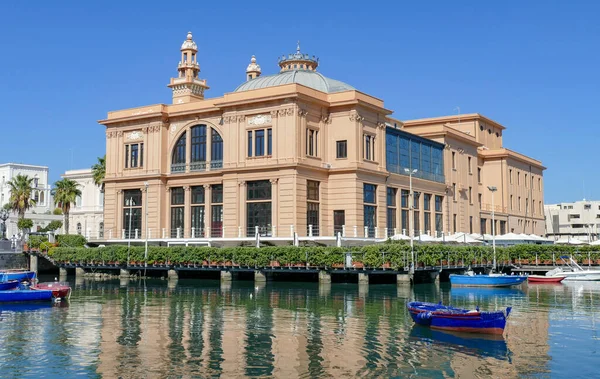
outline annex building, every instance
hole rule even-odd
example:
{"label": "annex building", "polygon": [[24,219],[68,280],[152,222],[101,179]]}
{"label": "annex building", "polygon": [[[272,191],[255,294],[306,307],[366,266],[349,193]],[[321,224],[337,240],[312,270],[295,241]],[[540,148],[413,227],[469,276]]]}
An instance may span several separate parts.
{"label": "annex building", "polygon": [[[100,123],[106,127],[106,160],[104,234],[107,239],[144,238],[159,239],[239,238],[259,235],[268,237],[313,236],[332,236],[338,232],[347,237],[383,237],[397,233],[434,234],[457,232],[492,233],[491,213],[494,209],[497,234],[511,232],[544,235],[543,192],[543,167],[541,162],[505,148],[501,142],[505,127],[478,114],[403,121],[394,118],[382,100],[360,91],[348,84],[327,77],[318,71],[319,59],[299,51],[279,58],[279,66],[274,74],[264,75],[254,56],[246,70],[247,80],[221,97],[205,98],[208,82],[199,76],[198,48],[190,32],[182,45],[176,75],[168,85],[172,90],[173,102],[111,112]],[[496,187],[492,207],[492,193],[487,187]],[[409,193],[411,180],[414,197]]]}

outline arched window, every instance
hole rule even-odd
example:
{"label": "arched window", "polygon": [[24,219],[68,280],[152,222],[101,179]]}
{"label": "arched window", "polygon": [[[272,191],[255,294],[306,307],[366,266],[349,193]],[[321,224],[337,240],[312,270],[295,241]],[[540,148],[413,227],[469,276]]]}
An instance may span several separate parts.
{"label": "arched window", "polygon": [[81,235],[82,233],[82,227],[81,223],[77,223],[77,234]]}
{"label": "arched window", "polygon": [[40,192],[36,191],[34,193],[34,201],[37,203],[35,204],[39,203],[39,193]]}
{"label": "arched window", "polygon": [[211,155],[211,168],[223,168],[223,140],[219,133],[213,128],[212,128],[211,132],[212,136]]}
{"label": "arched window", "polygon": [[44,201],[45,197],[44,195],[44,191],[41,191],[40,194],[39,198],[40,204],[40,205],[44,205]]}
{"label": "arched window", "polygon": [[171,172],[184,172],[186,163],[186,133],[184,133],[179,139],[176,144],[173,150],[172,159],[172,163]]}
{"label": "arched window", "polygon": [[191,161],[190,170],[195,171],[202,171],[206,169],[206,152],[207,134],[207,130],[206,125],[198,125],[190,128],[191,134]]}

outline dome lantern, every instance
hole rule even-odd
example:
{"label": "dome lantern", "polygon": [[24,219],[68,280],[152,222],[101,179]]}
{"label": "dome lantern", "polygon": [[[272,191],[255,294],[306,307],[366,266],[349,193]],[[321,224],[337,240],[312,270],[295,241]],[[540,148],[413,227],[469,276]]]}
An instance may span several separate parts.
{"label": "dome lantern", "polygon": [[300,41],[298,41],[296,53],[286,56],[284,55],[278,59],[278,63],[281,69],[281,72],[293,70],[300,70],[315,71],[319,63],[318,58],[313,55],[312,57],[308,54],[301,53],[300,48]]}
{"label": "dome lantern", "polygon": [[261,67],[256,62],[256,58],[253,54],[251,60],[251,61],[246,70],[247,80],[251,80],[256,78],[260,76],[261,74]]}

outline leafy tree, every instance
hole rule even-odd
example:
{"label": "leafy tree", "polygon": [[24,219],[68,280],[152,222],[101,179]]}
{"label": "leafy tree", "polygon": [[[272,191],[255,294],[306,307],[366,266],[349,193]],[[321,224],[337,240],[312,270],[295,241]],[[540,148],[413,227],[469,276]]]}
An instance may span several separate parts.
{"label": "leafy tree", "polygon": [[104,183],[106,168],[106,154],[105,156],[97,158],[98,162],[92,166],[92,175],[94,184],[100,187],[102,192],[104,192]]}
{"label": "leafy tree", "polygon": [[69,232],[69,215],[71,204],[75,202],[76,198],[81,195],[81,191],[78,183],[68,178],[65,178],[61,180],[54,183],[55,188],[51,191],[54,198],[55,204],[62,209],[64,216],[65,233],[68,234]]}
{"label": "leafy tree", "polygon": [[52,213],[55,215],[63,215],[63,212],[61,208],[55,208]]}
{"label": "leafy tree", "polygon": [[31,229],[33,226],[33,221],[30,219],[20,218],[17,223],[18,228],[21,230],[27,229]]}
{"label": "leafy tree", "polygon": [[40,229],[40,232],[48,232],[57,230],[61,228],[63,224],[63,222],[58,220],[53,220],[46,226],[44,228]]}
{"label": "leafy tree", "polygon": [[26,211],[37,203],[31,197],[32,191],[33,179],[26,175],[18,174],[7,183],[10,190],[10,196],[9,200],[10,208],[13,212],[17,213],[19,219],[24,219]]}

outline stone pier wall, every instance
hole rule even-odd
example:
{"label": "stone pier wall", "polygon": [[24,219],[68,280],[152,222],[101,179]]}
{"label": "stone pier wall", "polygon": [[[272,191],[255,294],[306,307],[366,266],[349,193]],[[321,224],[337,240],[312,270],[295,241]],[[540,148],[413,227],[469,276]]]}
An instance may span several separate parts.
{"label": "stone pier wall", "polygon": [[7,269],[28,269],[28,263],[27,256],[22,253],[10,253],[0,252],[0,270]]}

